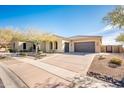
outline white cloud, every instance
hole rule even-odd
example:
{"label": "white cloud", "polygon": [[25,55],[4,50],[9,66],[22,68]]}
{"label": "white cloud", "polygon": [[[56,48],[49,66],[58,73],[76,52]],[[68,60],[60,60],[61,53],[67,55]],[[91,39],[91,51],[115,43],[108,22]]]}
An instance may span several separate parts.
{"label": "white cloud", "polygon": [[103,32],[106,31],[111,30],[113,27],[110,25],[105,26],[102,30]]}
{"label": "white cloud", "polygon": [[106,26],[98,32],[103,33],[114,30],[115,29],[117,29],[117,26],[108,25]]}
{"label": "white cloud", "polygon": [[101,35],[111,32],[116,29],[119,30],[117,28],[119,27],[116,26],[108,25],[104,27],[100,30],[89,34],[94,35]]}
{"label": "white cloud", "polygon": [[121,43],[120,42],[116,42],[116,40],[115,40],[118,35],[122,32],[124,31],[120,30],[119,30],[117,26],[108,25],[106,26],[102,29],[101,28],[99,35],[100,33],[103,37],[102,40],[102,44],[105,45],[120,45]]}
{"label": "white cloud", "polygon": [[116,32],[110,34],[106,36],[103,36],[102,43],[104,45],[120,45],[121,43],[120,42],[116,42],[115,38],[116,40],[116,37],[120,34],[117,30]]}

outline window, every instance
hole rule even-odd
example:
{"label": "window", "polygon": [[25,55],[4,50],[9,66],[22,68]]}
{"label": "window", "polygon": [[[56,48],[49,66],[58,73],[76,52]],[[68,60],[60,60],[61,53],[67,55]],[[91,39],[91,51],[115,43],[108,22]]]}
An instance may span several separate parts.
{"label": "window", "polygon": [[53,49],[53,44],[54,43],[50,42],[50,49]]}
{"label": "window", "polygon": [[54,42],[55,48],[56,49],[58,49],[58,42],[56,41]]}
{"label": "window", "polygon": [[26,43],[23,43],[23,49],[26,49]]}

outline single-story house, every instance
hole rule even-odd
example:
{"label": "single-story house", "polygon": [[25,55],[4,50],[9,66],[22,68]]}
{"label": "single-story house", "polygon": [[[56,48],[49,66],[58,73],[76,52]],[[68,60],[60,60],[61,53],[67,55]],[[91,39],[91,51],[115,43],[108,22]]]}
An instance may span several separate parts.
{"label": "single-story house", "polygon": [[[101,52],[102,38],[101,36],[75,36],[67,38],[59,36],[55,36],[58,38],[56,40],[52,41],[48,40],[50,41],[45,41],[41,42],[38,46],[38,49],[43,51],[46,52],[51,52],[51,51],[64,53],[65,52],[84,52],[97,53]],[[17,51],[35,51],[36,47],[37,46],[33,43],[29,41],[25,42],[14,42],[13,41],[12,46],[11,48],[16,50]]]}

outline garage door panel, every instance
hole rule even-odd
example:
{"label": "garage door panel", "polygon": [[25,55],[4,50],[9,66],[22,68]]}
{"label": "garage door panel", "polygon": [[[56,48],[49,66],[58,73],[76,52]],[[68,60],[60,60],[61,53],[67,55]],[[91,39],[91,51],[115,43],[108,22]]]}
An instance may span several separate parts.
{"label": "garage door panel", "polygon": [[74,51],[77,52],[95,52],[95,42],[78,42],[74,43]]}

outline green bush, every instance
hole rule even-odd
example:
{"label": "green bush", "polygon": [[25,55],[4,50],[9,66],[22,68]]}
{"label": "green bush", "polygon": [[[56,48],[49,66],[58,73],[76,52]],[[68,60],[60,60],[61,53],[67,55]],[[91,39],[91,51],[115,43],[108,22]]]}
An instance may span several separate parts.
{"label": "green bush", "polygon": [[122,60],[121,60],[118,58],[112,58],[110,61],[110,63],[115,64],[120,66],[122,64]]}
{"label": "green bush", "polygon": [[27,56],[27,54],[22,52],[20,52],[19,55],[22,56]]}
{"label": "green bush", "polygon": [[0,54],[0,59],[5,59],[7,57],[5,56],[1,56]]}
{"label": "green bush", "polygon": [[40,50],[39,49],[38,54],[43,54],[43,52],[44,51]]}
{"label": "green bush", "polygon": [[8,48],[9,52],[14,53],[18,51],[15,49],[9,49]]}
{"label": "green bush", "polygon": [[20,50],[20,52],[31,52],[28,50]]}

